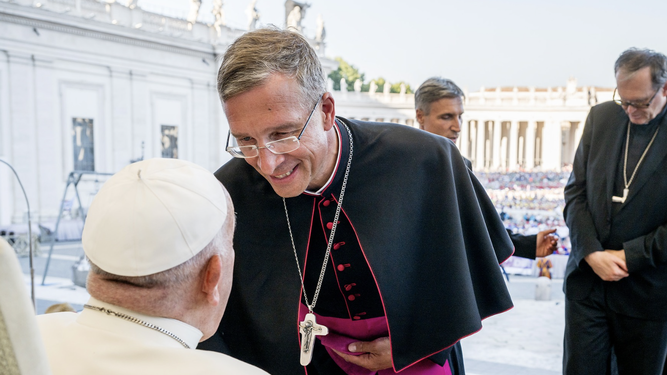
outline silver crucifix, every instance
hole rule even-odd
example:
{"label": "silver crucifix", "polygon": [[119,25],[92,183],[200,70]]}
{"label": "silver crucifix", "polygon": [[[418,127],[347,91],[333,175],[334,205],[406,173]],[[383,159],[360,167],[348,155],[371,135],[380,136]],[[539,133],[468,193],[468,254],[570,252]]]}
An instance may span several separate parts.
{"label": "silver crucifix", "polygon": [[306,366],[311,362],[315,336],[323,336],[328,334],[328,329],[326,326],[317,324],[315,315],[311,313],[307,313],[303,321],[299,323],[301,336],[301,348],[300,363],[302,366]]}
{"label": "silver crucifix", "polygon": [[628,187],[623,190],[623,195],[622,197],[616,196],[612,196],[612,202],[615,203],[624,203],[628,195],[629,191]]}

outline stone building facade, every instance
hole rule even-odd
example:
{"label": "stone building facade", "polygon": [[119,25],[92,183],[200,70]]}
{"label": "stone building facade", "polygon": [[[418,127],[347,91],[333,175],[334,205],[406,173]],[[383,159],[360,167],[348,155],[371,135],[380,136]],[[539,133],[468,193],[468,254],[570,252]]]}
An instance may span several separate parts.
{"label": "stone building facade", "polygon": [[[462,154],[471,160],[476,170],[498,171],[539,170],[559,170],[573,161],[575,151],[582,133],[586,117],[591,106],[601,102],[611,100],[613,89],[594,87],[578,87],[575,79],[569,79],[566,86],[551,88],[499,87],[491,90],[483,88],[475,92],[466,92],[462,129],[457,144]],[[351,92],[335,92],[338,114],[347,117],[373,121],[389,121],[419,127],[415,119],[414,94]]]}
{"label": "stone building facade", "polygon": [[[212,171],[229,159],[224,149],[228,127],[216,90],[216,75],[219,58],[229,44],[246,31],[230,28],[220,24],[212,25],[151,13],[136,6],[136,1],[72,0],[0,0],[0,157],[13,165],[21,178],[30,200],[33,222],[51,221],[57,216],[69,172],[79,170],[113,173],[140,157],[176,157],[194,162]],[[22,193],[11,172],[6,166],[0,164],[0,225],[25,221],[26,209]],[[79,186],[83,205],[87,206],[105,176],[85,175]],[[330,71],[338,66],[334,60],[321,58],[326,70]]]}
{"label": "stone building facade", "polygon": [[[212,171],[230,158],[224,150],[228,126],[217,96],[215,81],[219,58],[229,44],[246,31],[228,27],[222,22],[207,24],[163,15],[136,7],[136,1],[76,0],[0,0],[0,157],[15,166],[30,199],[33,222],[51,222],[58,215],[69,172],[75,170],[114,173],[132,161],[144,157],[176,157],[194,162]],[[597,101],[610,100],[610,89],[577,87],[576,82],[570,81],[567,86],[550,89],[513,88],[484,89],[466,94],[464,124],[458,145],[463,155],[471,159],[476,170],[553,170],[571,162],[589,107]],[[371,93],[335,91],[337,114],[350,118],[401,123],[410,126],[416,126],[413,94]],[[8,168],[0,164],[0,225],[25,222],[26,208],[20,188]],[[87,207],[106,177],[85,174],[79,187],[82,203]],[[320,56],[326,73],[337,68],[335,60]],[[312,40],[313,45],[323,56],[324,40]]]}

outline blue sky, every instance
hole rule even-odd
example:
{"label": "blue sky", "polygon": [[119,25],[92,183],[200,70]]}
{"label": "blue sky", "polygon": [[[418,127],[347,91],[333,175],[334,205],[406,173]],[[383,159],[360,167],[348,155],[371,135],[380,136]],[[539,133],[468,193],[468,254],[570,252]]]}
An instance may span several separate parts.
{"label": "blue sky", "polygon": [[[622,51],[632,46],[650,48],[667,54],[667,39],[663,25],[667,10],[667,0],[638,0],[628,1],[606,0],[479,0],[457,1],[419,0],[310,0],[311,5],[303,22],[306,34],[315,35],[317,14],[323,14],[327,35],[327,56],[340,56],[364,72],[368,79],[382,76],[392,82],[405,80],[415,87],[428,77],[438,75],[452,79],[460,85],[476,91],[481,86],[530,86],[543,87],[564,85],[569,76],[575,77],[580,85],[614,86],[613,63]],[[284,22],[284,0],[257,0],[257,7],[261,15],[260,24],[274,24],[282,26]],[[247,24],[245,11],[250,0],[224,0],[225,19],[231,27],[245,29]],[[140,0],[138,4],[151,4],[187,13],[189,0]],[[213,0],[204,0],[199,17],[209,17]]]}

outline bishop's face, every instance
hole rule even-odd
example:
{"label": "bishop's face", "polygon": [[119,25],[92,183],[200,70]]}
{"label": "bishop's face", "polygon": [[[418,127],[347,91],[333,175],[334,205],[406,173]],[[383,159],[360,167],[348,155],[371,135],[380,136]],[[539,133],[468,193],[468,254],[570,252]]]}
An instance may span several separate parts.
{"label": "bishop's face", "polygon": [[[316,108],[300,140],[300,147],[292,152],[277,155],[264,148],[260,149],[258,157],[244,159],[270,183],[276,193],[282,197],[292,197],[300,195],[306,189],[316,190],[323,186],[329,178],[333,170],[337,156],[337,138],[333,127],[335,112],[333,99],[329,93],[324,93],[321,103]],[[314,103],[303,104],[304,99],[299,86],[296,80],[277,73],[271,75],[264,84],[227,100],[223,106],[230,127],[231,135],[244,145],[256,145],[261,148],[268,142],[294,136],[298,136],[306,121]]]}
{"label": "bishop's face", "polygon": [[629,117],[631,122],[635,124],[645,124],[656,117],[662,110],[667,102],[667,84],[656,91],[652,84],[650,67],[647,66],[635,72],[629,74],[622,69],[620,69],[616,76],[618,94],[622,101],[639,104],[649,103],[648,108],[637,108],[631,105],[623,106],[624,110]]}

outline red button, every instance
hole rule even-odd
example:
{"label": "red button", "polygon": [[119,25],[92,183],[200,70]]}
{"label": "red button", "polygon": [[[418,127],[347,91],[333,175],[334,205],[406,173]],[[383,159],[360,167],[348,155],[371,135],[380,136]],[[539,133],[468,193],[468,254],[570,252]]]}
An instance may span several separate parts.
{"label": "red button", "polygon": [[326,207],[328,207],[330,205],[331,201],[329,200],[325,200],[322,204]]}
{"label": "red button", "polygon": [[351,284],[346,284],[344,287],[344,288],[346,291],[350,291],[352,288],[352,287],[356,286],[356,283],[349,283]]}
{"label": "red button", "polygon": [[330,231],[333,227],[333,223],[331,222],[330,222],[328,224],[327,222],[327,227]]}
{"label": "red button", "polygon": [[346,267],[350,267],[350,264],[348,263],[344,264],[340,264],[337,266],[337,270],[340,271],[344,271]]}
{"label": "red button", "polygon": [[333,247],[334,250],[338,250],[341,246],[345,245],[345,242],[341,242],[334,244]]}
{"label": "red button", "polygon": [[349,295],[348,298],[348,300],[353,301],[354,301],[356,297],[354,296],[356,295]]}
{"label": "red button", "polygon": [[355,320],[359,320],[362,318],[359,316],[354,316],[353,319]]}

